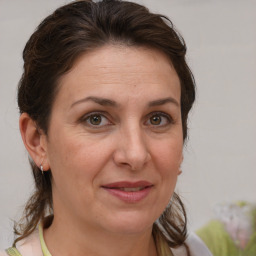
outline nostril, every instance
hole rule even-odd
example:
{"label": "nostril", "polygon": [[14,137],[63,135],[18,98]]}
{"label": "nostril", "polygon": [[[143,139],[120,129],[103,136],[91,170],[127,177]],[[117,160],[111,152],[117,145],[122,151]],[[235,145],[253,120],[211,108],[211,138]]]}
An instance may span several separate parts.
{"label": "nostril", "polygon": [[143,155],[135,154],[136,155],[131,154],[127,154],[127,153],[122,151],[118,151],[117,153],[116,151],[113,158],[116,165],[128,168],[133,171],[138,171],[142,169],[145,165],[145,164],[149,162],[151,158],[149,153],[147,151],[147,153]]}

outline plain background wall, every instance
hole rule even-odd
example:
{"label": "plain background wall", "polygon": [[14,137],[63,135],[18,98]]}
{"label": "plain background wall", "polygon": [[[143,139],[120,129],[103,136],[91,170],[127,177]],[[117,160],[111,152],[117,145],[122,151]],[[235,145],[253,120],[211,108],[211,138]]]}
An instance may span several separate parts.
{"label": "plain background wall", "polygon": [[[197,101],[190,117],[190,139],[184,150],[184,162],[182,166],[183,173],[180,177],[177,188],[187,207],[190,229],[195,230],[213,217],[212,209],[216,203],[235,200],[244,200],[255,202],[256,188],[256,74],[256,0],[145,0],[136,2],[146,4],[151,10],[168,15],[184,37],[188,47],[188,61],[194,73],[197,83]],[[16,87],[22,72],[22,61],[21,54],[26,41],[42,19],[57,7],[70,1],[58,0],[0,0],[0,149],[0,249],[9,246],[13,240],[12,229],[12,219],[18,219],[23,205],[33,188],[33,184],[27,159],[27,155],[21,141],[18,128],[18,111],[16,103]]]}

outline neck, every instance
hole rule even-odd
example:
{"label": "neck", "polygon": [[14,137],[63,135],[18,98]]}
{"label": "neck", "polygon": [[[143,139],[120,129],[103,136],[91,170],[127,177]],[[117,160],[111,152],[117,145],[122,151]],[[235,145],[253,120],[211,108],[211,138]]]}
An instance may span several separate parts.
{"label": "neck", "polygon": [[152,228],[140,233],[132,234],[124,234],[108,232],[104,230],[98,230],[92,227],[71,221],[62,221],[55,217],[51,225],[46,229],[44,229],[44,236],[45,242],[52,255],[57,256],[75,255],[78,256],[86,255],[95,256],[111,256],[115,255],[124,256],[157,256],[154,240],[152,234]]}

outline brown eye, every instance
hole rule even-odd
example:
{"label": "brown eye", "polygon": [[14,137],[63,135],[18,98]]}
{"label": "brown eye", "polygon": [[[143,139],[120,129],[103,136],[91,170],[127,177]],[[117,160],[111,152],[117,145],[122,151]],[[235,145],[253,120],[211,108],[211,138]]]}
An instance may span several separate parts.
{"label": "brown eye", "polygon": [[152,112],[147,120],[146,124],[155,128],[161,128],[169,125],[173,123],[173,121],[172,117],[168,114],[161,112]]}
{"label": "brown eye", "polygon": [[102,117],[99,115],[93,115],[89,117],[89,120],[92,125],[100,125],[102,121]]}
{"label": "brown eye", "polygon": [[162,120],[160,116],[159,115],[155,115],[150,118],[150,123],[153,125],[160,125],[161,124],[161,120]]}
{"label": "brown eye", "polygon": [[81,122],[85,125],[91,128],[102,128],[112,124],[108,118],[103,114],[95,112],[94,113],[90,113],[84,117],[81,118]]}

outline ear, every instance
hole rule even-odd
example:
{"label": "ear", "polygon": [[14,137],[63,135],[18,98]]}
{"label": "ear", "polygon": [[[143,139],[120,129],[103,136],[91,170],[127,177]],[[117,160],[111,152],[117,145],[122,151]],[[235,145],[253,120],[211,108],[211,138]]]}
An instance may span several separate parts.
{"label": "ear", "polygon": [[50,168],[47,159],[47,138],[43,131],[39,130],[36,124],[27,113],[22,113],[19,120],[19,126],[22,139],[25,146],[30,156],[38,167],[40,167],[40,165],[43,165],[43,169],[46,171]]}
{"label": "ear", "polygon": [[182,163],[184,158],[183,155],[183,153],[181,159],[180,163],[180,167],[178,171],[178,175],[180,175],[182,173],[181,166]]}
{"label": "ear", "polygon": [[181,166],[184,158],[183,153],[182,153],[180,157],[179,164]]}

